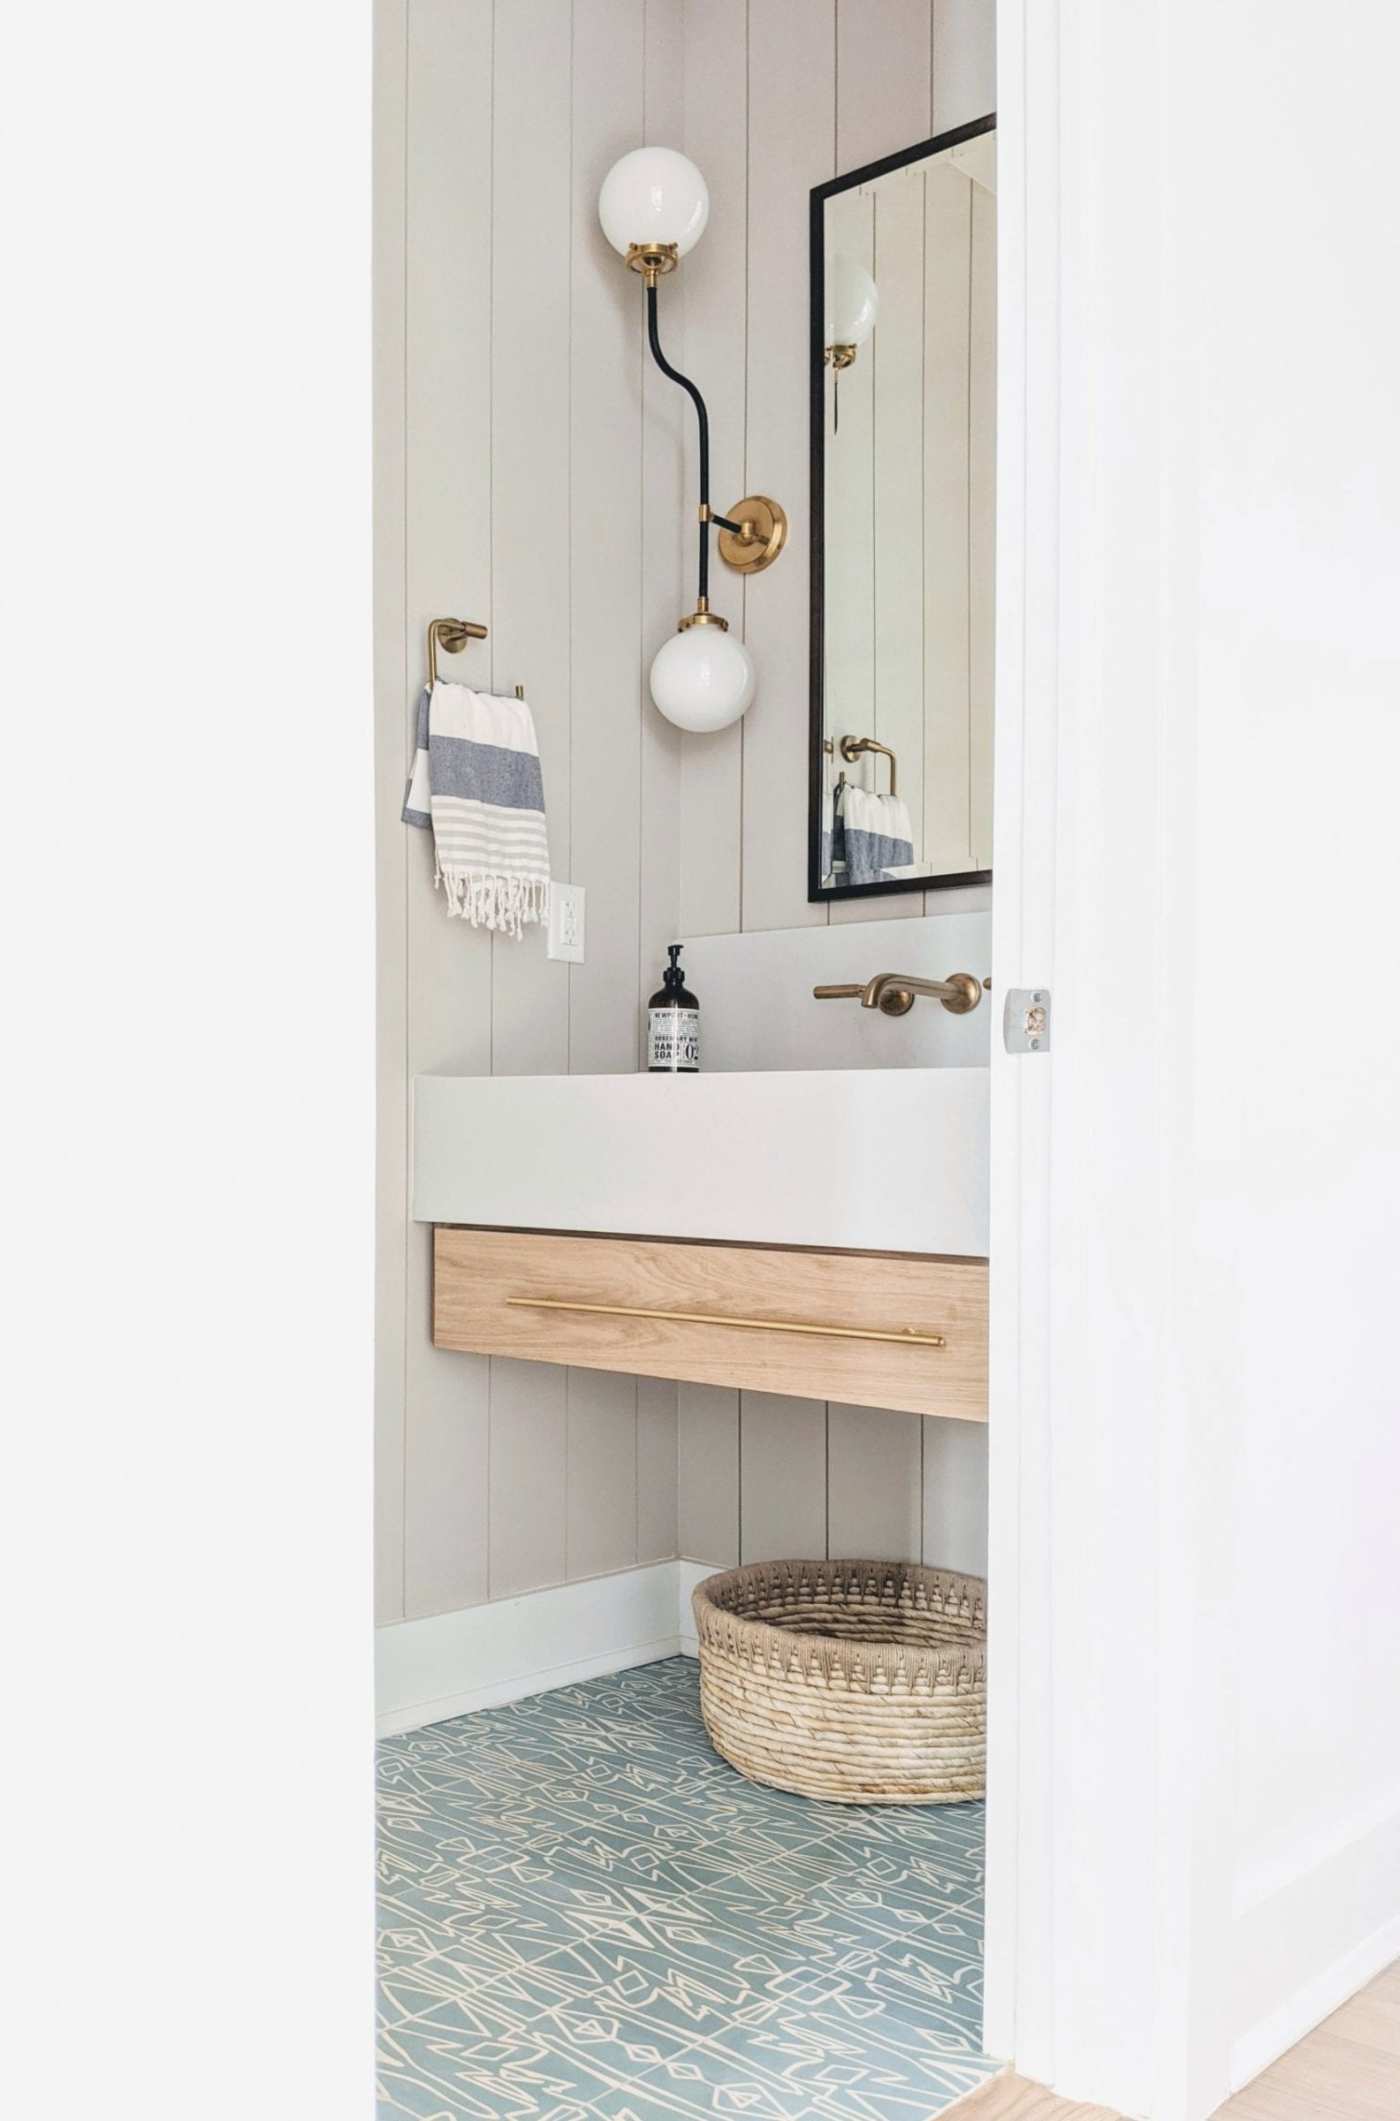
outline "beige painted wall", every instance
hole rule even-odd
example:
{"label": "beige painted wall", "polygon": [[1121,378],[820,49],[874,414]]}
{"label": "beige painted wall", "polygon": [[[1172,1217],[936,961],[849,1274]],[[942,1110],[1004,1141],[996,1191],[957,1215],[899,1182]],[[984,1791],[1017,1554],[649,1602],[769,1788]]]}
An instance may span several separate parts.
{"label": "beige painted wall", "polygon": [[[855,1543],[949,1559],[939,1513],[980,1511],[980,1436],[957,1425],[730,1396],[703,1425],[669,1385],[436,1353],[428,1340],[428,1233],[406,1217],[408,1089],[415,1072],[628,1071],[637,1064],[641,1005],[672,936],[812,923],[827,911],[806,905],[806,216],[809,185],[991,106],[993,0],[377,0],[376,21],[376,614],[380,1048],[378,1617],[410,1619],[685,1551],[704,1559]],[[795,534],[780,566],[748,588],[718,569],[715,604],[744,629],[761,668],[761,694],[747,722],[717,738],[685,743],[648,705],[645,671],[689,587],[693,440],[685,399],[645,364],[642,303],[596,226],[597,184],[617,155],[646,139],[683,144],[709,174],[714,207],[706,237],[666,296],[667,345],[700,378],[713,411],[715,499],[770,489],[789,506]],[[547,963],[540,935],[512,944],[447,923],[431,884],[431,849],[398,821],[426,620],[450,612],[492,629],[455,668],[487,688],[526,684],[539,724],[554,873],[587,888],[588,960],[580,967]],[[789,1495],[777,1473],[781,1440],[796,1426],[821,1477]],[[915,893],[876,903],[878,914],[920,911]]]}

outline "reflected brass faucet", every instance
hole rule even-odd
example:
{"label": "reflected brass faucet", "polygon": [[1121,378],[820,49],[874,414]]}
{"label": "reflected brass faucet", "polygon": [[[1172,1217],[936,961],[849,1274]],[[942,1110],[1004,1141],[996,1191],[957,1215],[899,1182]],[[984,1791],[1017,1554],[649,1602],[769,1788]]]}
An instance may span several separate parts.
{"label": "reflected brass faucet", "polygon": [[814,999],[859,999],[863,1007],[880,1010],[887,1015],[900,1016],[908,1013],[919,994],[939,999],[950,1013],[965,1014],[976,1008],[983,992],[983,983],[971,974],[957,973],[942,981],[884,971],[863,984],[820,985],[813,988]]}

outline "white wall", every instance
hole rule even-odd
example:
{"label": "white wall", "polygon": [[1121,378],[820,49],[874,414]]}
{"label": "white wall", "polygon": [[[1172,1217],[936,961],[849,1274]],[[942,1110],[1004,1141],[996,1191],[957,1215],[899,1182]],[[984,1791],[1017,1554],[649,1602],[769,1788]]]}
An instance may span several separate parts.
{"label": "white wall", "polygon": [[1391,9],[1367,3],[1325,23],[1310,5],[1185,0],[1160,11],[1035,4],[1002,10],[1003,324],[997,978],[1052,986],[1055,1050],[1046,1064],[993,1055],[992,1564],[1005,1631],[991,1698],[988,2040],[1034,2077],[1151,2121],[1196,2121],[1400,1950],[1400,1457],[1392,1323],[1400,1255],[1400,994],[1391,977],[1400,852],[1392,815],[1400,771],[1400,514],[1400,306],[1389,262],[1400,155],[1389,108],[1400,38]]}
{"label": "white wall", "polygon": [[[676,925],[677,734],[645,700],[646,647],[675,623],[691,536],[682,514],[679,442],[686,402],[645,364],[641,288],[605,243],[595,217],[598,184],[614,158],[645,139],[675,140],[682,124],[680,0],[381,0],[377,11],[376,454],[380,1072],[378,1615],[382,1622],[420,1617],[674,1553],[675,1413],[672,1386],[435,1352],[429,1342],[430,1232],[406,1221],[408,1084],[416,1072],[628,1071],[637,1065],[640,1009]],[[588,957],[579,967],[547,962],[538,930],[516,943],[446,921],[426,838],[398,821],[427,619],[445,613],[485,622],[491,636],[443,666],[486,688],[525,683],[539,731],[554,873],[587,889]]]}

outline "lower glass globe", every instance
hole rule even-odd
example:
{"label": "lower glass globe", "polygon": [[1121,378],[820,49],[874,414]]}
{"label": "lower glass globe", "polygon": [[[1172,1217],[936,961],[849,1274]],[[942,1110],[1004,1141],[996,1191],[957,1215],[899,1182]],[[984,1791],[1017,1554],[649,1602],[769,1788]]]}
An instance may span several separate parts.
{"label": "lower glass globe", "polygon": [[709,733],[725,728],[740,718],[752,700],[755,684],[754,664],[744,644],[715,624],[693,626],[669,639],[654,657],[650,674],[651,695],[659,711],[675,725],[690,732]]}

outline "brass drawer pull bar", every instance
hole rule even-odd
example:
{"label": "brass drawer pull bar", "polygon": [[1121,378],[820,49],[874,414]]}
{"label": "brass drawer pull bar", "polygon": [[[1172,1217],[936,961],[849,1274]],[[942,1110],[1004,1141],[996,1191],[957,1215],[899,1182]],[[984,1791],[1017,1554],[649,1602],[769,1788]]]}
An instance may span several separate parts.
{"label": "brass drawer pull bar", "polygon": [[910,1329],[894,1331],[843,1326],[831,1326],[682,1311],[542,1298],[505,1298],[507,1306],[616,1316],[843,1339],[853,1338],[884,1343],[937,1348],[946,1348],[946,1337],[940,1334],[922,1334]]}

